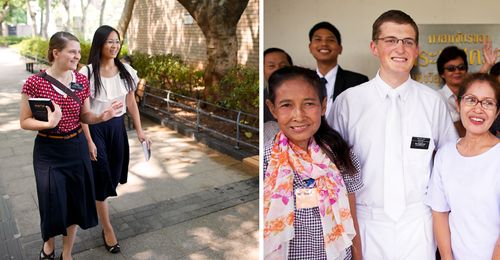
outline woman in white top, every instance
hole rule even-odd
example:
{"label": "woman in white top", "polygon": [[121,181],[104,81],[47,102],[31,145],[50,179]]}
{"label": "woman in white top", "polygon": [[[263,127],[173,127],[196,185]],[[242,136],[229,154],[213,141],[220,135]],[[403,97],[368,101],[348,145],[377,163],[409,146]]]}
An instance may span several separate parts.
{"label": "woman in white top", "polygon": [[500,111],[500,85],[493,77],[486,74],[476,73],[465,78],[459,91],[457,105],[461,120],[466,131],[465,136],[454,143],[450,143],[441,148],[436,154],[432,176],[427,195],[426,202],[432,209],[434,233],[442,259],[491,259],[494,254],[500,254],[500,249],[498,244],[500,232],[500,140],[488,131]]}
{"label": "woman in white top", "polygon": [[139,141],[148,143],[148,148],[151,143],[142,130],[139,111],[135,99],[135,91],[138,81],[137,72],[130,66],[121,62],[118,57],[121,47],[120,34],[113,28],[109,26],[101,26],[96,30],[93,39],[87,66],[83,67],[80,72],[88,77],[90,82],[90,96],[91,112],[100,111],[116,100],[120,101],[126,105],[118,116],[105,122],[95,125],[82,125],[87,139],[94,175],[97,211],[102,227],[102,236],[105,247],[110,253],[117,253],[121,250],[110,222],[107,198],[111,196],[117,196],[116,189],[118,183],[123,184],[127,182],[129,155],[129,145],[123,117],[128,107]]}

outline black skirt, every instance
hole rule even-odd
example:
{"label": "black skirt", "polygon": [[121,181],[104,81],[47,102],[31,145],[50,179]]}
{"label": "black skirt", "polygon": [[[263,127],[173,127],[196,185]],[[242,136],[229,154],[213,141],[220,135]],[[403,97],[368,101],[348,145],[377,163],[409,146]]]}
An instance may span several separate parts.
{"label": "black skirt", "polygon": [[119,183],[122,184],[127,183],[129,159],[129,146],[127,133],[124,122],[123,117],[116,117],[105,122],[89,126],[90,131],[93,141],[97,148],[97,161],[92,161],[92,166],[94,175],[95,191],[96,200],[103,201],[108,197],[113,196],[117,196],[116,189]]}
{"label": "black skirt", "polygon": [[41,222],[41,231],[43,240],[46,241],[50,238],[59,235],[67,235],[66,228],[74,224],[79,225],[83,230],[97,225],[98,221],[96,209],[93,182],[93,177],[87,143],[84,134],[80,133],[68,140],[60,139],[53,139],[45,137],[36,136],[33,155],[33,163],[35,174]]}

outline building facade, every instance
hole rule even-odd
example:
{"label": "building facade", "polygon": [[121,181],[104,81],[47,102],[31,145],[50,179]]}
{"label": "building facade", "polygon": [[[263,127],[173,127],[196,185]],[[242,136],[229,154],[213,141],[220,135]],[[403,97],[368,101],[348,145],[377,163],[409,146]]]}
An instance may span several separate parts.
{"label": "building facade", "polygon": [[[142,1],[136,1],[131,21],[128,28],[127,35],[129,46],[129,51],[133,53],[137,51],[150,54],[168,54],[168,53],[180,55],[185,61],[200,69],[204,68],[207,59],[206,50],[206,42],[202,31],[184,7],[176,0],[146,0]],[[237,32],[239,49],[238,52],[238,63],[244,65],[258,68],[259,52],[259,0],[250,0],[246,9],[239,20]]]}

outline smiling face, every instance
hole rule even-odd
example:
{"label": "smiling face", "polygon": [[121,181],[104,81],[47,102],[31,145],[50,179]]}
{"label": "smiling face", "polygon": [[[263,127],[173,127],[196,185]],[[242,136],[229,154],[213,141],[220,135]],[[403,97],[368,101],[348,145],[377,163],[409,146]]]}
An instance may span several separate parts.
{"label": "smiling face", "polygon": [[487,133],[499,113],[498,109],[496,106],[491,109],[485,109],[479,102],[475,105],[469,104],[467,102],[467,97],[472,97],[484,103],[489,100],[498,103],[495,96],[495,92],[492,86],[487,81],[474,81],[465,92],[459,104],[460,117],[463,125],[467,132],[467,134],[480,135]]}
{"label": "smiling face", "polygon": [[275,71],[283,67],[287,66],[291,66],[288,61],[286,54],[280,51],[275,51],[277,52],[272,52],[265,55],[264,58],[264,77],[266,82],[267,82],[271,74]]}
{"label": "smiling face", "polygon": [[[407,79],[417,57],[418,53],[418,44],[411,47],[407,47],[403,46],[403,42],[399,41],[394,47],[387,44],[382,40],[375,40],[370,43],[370,47],[373,55],[378,57],[380,61],[380,76],[385,80],[388,78],[397,79],[397,81],[405,80]],[[416,40],[416,32],[410,24],[400,24],[392,22],[385,22],[380,27],[380,33],[377,38],[394,37],[400,39],[410,38]]]}
{"label": "smiling face", "polygon": [[102,47],[101,52],[101,58],[106,59],[112,59],[116,58],[120,50],[120,40],[117,33],[113,31],[108,35],[108,36]]}
{"label": "smiling face", "polygon": [[316,30],[312,36],[311,41],[309,47],[310,52],[317,61],[318,62],[328,63],[332,63],[336,64],[338,56],[342,53],[342,46],[338,42],[338,40],[332,32],[326,29],[323,28]]}
{"label": "smiling face", "polygon": [[63,70],[76,70],[78,64],[81,57],[80,43],[76,41],[68,40],[64,48],[61,50],[53,49],[54,65],[59,67]]}
{"label": "smiling face", "polygon": [[[445,83],[452,88],[458,89],[467,72],[465,68],[465,62],[461,57],[457,57],[456,59],[451,60],[444,64],[443,68],[444,68],[443,72],[440,76],[444,79]],[[462,70],[457,68],[457,65],[459,68],[463,68]],[[453,68],[453,71],[449,70]]]}
{"label": "smiling face", "polygon": [[310,139],[316,132],[319,128],[321,123],[321,116],[324,115],[326,108],[326,102],[320,102],[319,96],[315,89],[312,85],[301,78],[293,78],[283,82],[275,91],[275,98],[274,103],[268,100],[266,102],[277,121],[280,128],[289,140],[303,149],[306,150]]}

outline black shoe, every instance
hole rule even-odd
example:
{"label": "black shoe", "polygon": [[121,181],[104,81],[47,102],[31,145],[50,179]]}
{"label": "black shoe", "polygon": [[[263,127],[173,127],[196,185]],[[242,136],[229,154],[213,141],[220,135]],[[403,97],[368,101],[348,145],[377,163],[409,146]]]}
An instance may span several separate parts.
{"label": "black shoe", "polygon": [[61,253],[60,258],[60,260],[63,260],[63,253]]}
{"label": "black shoe", "polygon": [[49,259],[53,259],[51,260],[55,259],[55,250],[51,251],[53,252],[47,255],[47,253],[46,255],[43,248],[44,248],[42,244],[42,248],[40,252],[39,258],[40,260]]}
{"label": "black shoe", "polygon": [[111,246],[107,245],[105,238],[104,231],[102,231],[102,237],[104,244],[105,247],[107,251],[113,254],[119,253],[121,251],[119,243],[114,244],[116,245]]}

